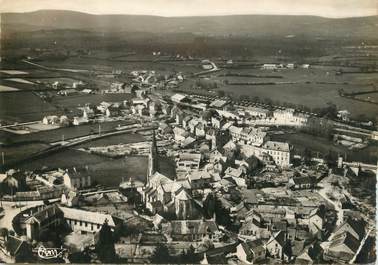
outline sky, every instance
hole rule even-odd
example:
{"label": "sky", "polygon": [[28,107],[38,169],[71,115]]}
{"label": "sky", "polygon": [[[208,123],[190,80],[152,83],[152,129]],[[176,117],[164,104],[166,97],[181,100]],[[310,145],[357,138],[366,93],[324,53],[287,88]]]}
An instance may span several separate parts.
{"label": "sky", "polygon": [[378,14],[378,0],[0,0],[0,12],[25,12],[43,9],[49,9],[72,10],[95,14],[132,14],[166,16],[196,16],[219,15],[246,14],[273,14],[296,15],[312,15],[337,18],[340,17],[354,17],[376,15]]}

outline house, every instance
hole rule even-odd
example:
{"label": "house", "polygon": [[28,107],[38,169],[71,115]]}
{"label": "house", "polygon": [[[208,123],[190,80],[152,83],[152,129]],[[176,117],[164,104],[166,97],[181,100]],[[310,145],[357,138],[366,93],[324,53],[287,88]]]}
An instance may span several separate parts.
{"label": "house", "polygon": [[179,103],[186,102],[189,100],[186,95],[180,94],[173,94],[175,95],[171,96],[171,100],[175,103]]}
{"label": "house", "polygon": [[312,210],[308,219],[308,225],[310,233],[314,235],[320,231],[323,231],[324,226],[325,222],[325,208],[322,204],[320,207],[313,210]]}
{"label": "house", "polygon": [[197,125],[196,124],[194,128],[194,132],[196,136],[197,137],[205,137],[206,134],[205,129],[205,125],[201,122],[200,121]]}
{"label": "house", "polygon": [[362,240],[365,235],[365,232],[366,222],[362,219],[349,218],[339,226],[336,229],[334,233],[335,236],[342,233],[347,232],[348,232],[357,239],[360,240]]}
{"label": "house", "polygon": [[253,107],[247,107],[246,109],[245,107],[245,112],[251,116],[256,118],[265,119],[269,116],[270,112],[269,110],[261,108]]}
{"label": "house", "polygon": [[305,249],[300,255],[299,254],[295,260],[295,263],[298,264],[313,264],[314,262],[310,255],[309,256],[308,249]]}
{"label": "house", "polygon": [[266,244],[266,248],[267,254],[271,257],[281,259],[285,261],[289,261],[291,257],[290,248],[287,243],[288,243],[286,239],[286,235],[283,231],[279,231],[271,236],[271,237]]}
{"label": "house", "polygon": [[252,236],[255,238],[269,239],[271,235],[268,226],[266,222],[263,218],[262,215],[254,211],[250,212],[252,213],[246,214],[250,216],[248,218],[246,217],[245,221],[239,231],[239,234],[245,236]]}
{"label": "house", "polygon": [[285,66],[289,69],[294,69],[295,68],[295,64],[293,63],[289,63]]}
{"label": "house", "polygon": [[213,64],[208,60],[202,60],[201,62],[201,66],[203,70],[210,70],[214,68]]}
{"label": "house", "polygon": [[188,123],[188,125],[190,132],[194,134],[196,133],[195,128],[196,130],[196,126],[201,122],[198,119],[194,118],[192,118]]}
{"label": "house", "polygon": [[161,102],[161,109],[163,114],[166,115],[170,115],[171,113],[171,106],[169,104]]}
{"label": "house", "polygon": [[337,117],[343,121],[347,121],[346,122],[350,120],[350,117],[351,113],[347,110],[340,110],[339,112],[338,110]]}
{"label": "house", "polygon": [[323,257],[325,260],[340,263],[348,263],[355,255],[360,245],[360,241],[351,234],[346,231],[345,232],[338,234],[334,236],[328,247],[324,250]]}
{"label": "house", "polygon": [[206,171],[200,170],[202,171],[194,171],[190,173],[187,175],[187,179],[188,179],[192,189],[201,189],[209,187],[212,180],[212,178],[210,174]]}
{"label": "house", "polygon": [[174,127],[173,129],[174,137],[175,141],[179,143],[183,141],[188,137],[189,133],[185,130],[182,128],[178,127]]}
{"label": "house", "polygon": [[309,176],[300,176],[298,177],[294,177],[289,179],[288,185],[291,189],[295,190],[306,189],[311,189],[315,188],[316,184],[316,180],[315,177]]}
{"label": "house", "polygon": [[12,260],[12,262],[17,263],[26,263],[30,262],[32,255],[33,255],[31,246],[28,243],[28,242],[18,237],[11,235],[7,235],[5,238],[4,242],[5,248],[1,248],[6,256],[10,256]]}
{"label": "house", "polygon": [[48,124],[52,125],[59,124],[60,122],[60,120],[58,116],[54,115],[50,116],[45,116],[42,121],[43,124],[46,125],[50,125]]}
{"label": "house", "polygon": [[294,109],[290,108],[288,109],[282,109],[284,110],[279,109],[274,111],[273,114],[274,123],[278,124],[276,125],[296,126],[300,127],[306,124],[308,119],[308,116],[300,113],[296,113]]}
{"label": "house", "polygon": [[196,139],[190,136],[186,137],[181,143],[181,147],[184,148],[189,148],[193,147],[196,142]]}
{"label": "house", "polygon": [[208,131],[206,137],[209,140],[211,140],[211,148],[213,149],[222,150],[222,149],[230,140],[232,143],[230,132],[227,130],[211,130],[213,131]]}
{"label": "house", "polygon": [[273,141],[267,141],[262,147],[262,152],[269,155],[272,158],[276,165],[283,167],[288,167],[290,164],[290,148],[288,143]]}
{"label": "house", "polygon": [[235,151],[237,149],[237,145],[231,140],[229,140],[225,145],[224,143],[223,149],[225,153]]}
{"label": "house", "polygon": [[83,117],[85,119],[89,119],[94,117],[95,115],[94,110],[88,106],[82,108],[83,112],[82,118]]}
{"label": "house", "polygon": [[242,178],[244,176],[244,172],[239,168],[237,169],[230,167],[229,167],[225,170],[224,174],[226,175],[223,177],[228,178]]}
{"label": "house", "polygon": [[206,238],[211,239],[219,232],[216,222],[212,220],[204,220],[176,220],[162,225],[162,229],[163,233],[170,237],[174,241],[185,241],[190,242],[201,241]]}
{"label": "house", "polygon": [[84,188],[89,187],[92,185],[92,179],[87,169],[81,169],[77,170],[75,167],[71,170],[67,170],[67,171],[63,176],[63,183],[67,188],[77,190],[75,189],[80,189]]}
{"label": "house", "polygon": [[263,64],[261,68],[261,69],[268,70],[274,70],[278,69],[278,66],[275,64],[271,64],[265,63],[267,64]]}
{"label": "house", "polygon": [[113,82],[110,87],[111,91],[117,91],[122,90],[125,85],[125,83],[121,82]]}
{"label": "house", "polygon": [[229,130],[232,136],[233,141],[238,142],[240,142],[244,144],[251,144],[257,146],[261,146],[267,138],[267,133],[257,128],[251,128],[245,127],[245,128],[233,126],[229,126]]}
{"label": "house", "polygon": [[219,129],[222,128],[225,123],[225,120],[223,118],[217,117],[212,116],[211,119],[211,125],[215,128]]}
{"label": "house", "polygon": [[74,191],[67,191],[69,192],[62,193],[61,200],[61,204],[70,207],[77,206],[79,203],[79,195]]}
{"label": "house", "polygon": [[26,228],[26,235],[28,239],[34,240],[38,240],[43,232],[50,230],[48,229],[53,229],[60,226],[63,221],[63,213],[56,204],[54,204],[43,208],[38,211],[30,216],[25,222]]}
{"label": "house", "polygon": [[66,89],[58,91],[57,94],[63,96],[68,96],[80,93],[74,88],[70,89]]}
{"label": "house", "polygon": [[248,240],[245,242],[240,243],[237,247],[236,252],[236,254],[240,261],[244,262],[248,264],[253,264],[254,262],[264,260],[266,255],[266,252],[263,241],[261,239],[257,239],[252,241]]}
{"label": "house", "polygon": [[225,100],[215,99],[217,100],[212,101],[209,106],[211,108],[221,109],[225,109],[229,104],[229,102]]}
{"label": "house", "polygon": [[10,194],[12,195],[18,191],[25,191],[27,188],[26,177],[25,173],[19,170],[9,169],[6,173],[2,175],[2,180],[1,185],[3,190],[6,194]]}
{"label": "house", "polygon": [[199,153],[180,153],[177,159],[176,160],[176,170],[179,171],[187,171],[198,170],[200,166],[201,158],[202,160],[202,155]]}
{"label": "house", "polygon": [[73,121],[73,125],[77,126],[83,124],[87,123],[90,121],[86,118],[82,117],[74,117]]}
{"label": "house", "polygon": [[192,119],[192,117],[188,116],[187,116],[183,118],[182,122],[182,126],[184,129],[188,129],[189,127],[189,123]]}
{"label": "house", "polygon": [[64,220],[66,224],[70,227],[72,231],[77,232],[83,233],[83,234],[87,233],[91,233],[93,234],[99,231],[102,226],[106,221],[113,231],[115,227],[115,222],[112,216],[108,214],[105,214],[97,212],[92,212],[84,210],[77,209],[65,207],[59,207],[59,208],[63,214]]}

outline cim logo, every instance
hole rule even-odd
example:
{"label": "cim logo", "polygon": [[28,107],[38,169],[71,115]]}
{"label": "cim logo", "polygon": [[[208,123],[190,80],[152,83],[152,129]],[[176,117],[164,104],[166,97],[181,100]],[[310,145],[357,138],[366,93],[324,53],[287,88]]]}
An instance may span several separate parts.
{"label": "cim logo", "polygon": [[68,250],[61,247],[62,248],[45,248],[44,246],[40,246],[37,250],[38,256],[43,259],[52,259],[56,258],[63,257],[64,252],[65,252]]}

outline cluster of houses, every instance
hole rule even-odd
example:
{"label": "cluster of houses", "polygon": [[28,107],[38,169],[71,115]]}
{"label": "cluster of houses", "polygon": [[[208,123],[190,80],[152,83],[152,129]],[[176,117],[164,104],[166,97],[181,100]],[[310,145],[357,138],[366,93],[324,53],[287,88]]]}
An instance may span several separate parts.
{"label": "cluster of houses", "polygon": [[59,169],[51,171],[40,173],[25,172],[12,169],[0,175],[0,185],[4,194],[3,199],[10,201],[32,201],[45,200],[59,198],[67,191],[76,191],[82,189],[88,188],[92,186],[92,178],[88,168],[77,169],[75,168],[71,168],[65,170]]}
{"label": "cluster of houses", "polygon": [[[199,152],[196,147],[188,148],[181,148],[176,155],[176,166],[177,176],[172,178],[160,173],[159,165],[154,156],[158,154],[156,147],[155,140],[153,140],[149,160],[149,173],[145,186],[139,189],[143,203],[153,217],[155,231],[167,237],[169,242],[181,241],[194,242],[201,242],[210,241],[221,244],[231,244],[235,247],[228,254],[236,256],[239,260],[248,264],[265,261],[271,259],[281,262],[290,262],[295,261],[310,264],[320,259],[338,261],[335,256],[343,256],[343,251],[348,251],[347,246],[341,243],[330,250],[324,249],[320,252],[311,242],[321,242],[332,233],[339,234],[339,228],[334,229],[336,220],[335,212],[325,199],[318,194],[312,192],[317,182],[324,175],[318,171],[307,170],[303,168],[291,169],[290,164],[286,161],[290,156],[277,155],[276,168],[286,176],[286,180],[282,183],[281,188],[272,193],[254,189],[247,189],[246,178],[249,174],[250,164],[246,161],[234,159],[233,166],[224,167],[230,161],[223,149],[217,150],[216,146],[208,152]],[[227,231],[219,225],[216,214],[210,218],[204,217],[205,206],[208,196],[215,196],[220,203],[219,207],[224,208],[231,219],[231,224],[238,224],[235,242],[227,242],[221,241]],[[287,146],[282,143],[267,141],[259,147],[268,151],[279,150],[285,153],[290,151]],[[336,236],[331,236],[329,246],[335,246]],[[228,132],[229,141],[238,143],[238,138],[233,139]],[[344,222],[352,222],[356,220],[346,218]]]}
{"label": "cluster of houses", "polygon": [[182,147],[186,148],[203,139],[209,140],[212,143],[210,149],[222,149],[226,148],[236,149],[236,145],[240,146],[240,150],[248,157],[255,156],[263,161],[269,160],[273,161],[276,165],[287,168],[290,164],[290,147],[286,142],[269,141],[268,128],[260,127],[254,127],[239,123],[232,118],[228,118],[214,111],[210,117],[202,113],[202,115],[186,111],[176,106],[171,110],[171,117],[175,119],[176,124],[173,130],[175,141]]}
{"label": "cluster of houses", "polygon": [[184,75],[181,73],[177,73],[169,75],[162,75],[158,74],[154,71],[140,70],[142,71],[131,71],[128,75],[128,82],[116,81],[110,84],[110,88],[103,91],[105,93],[126,93],[128,94],[133,93],[137,90],[145,90],[151,91],[156,88],[163,89],[169,88],[173,88],[177,87],[180,83],[184,81]]}
{"label": "cluster of houses", "polygon": [[299,66],[293,63],[283,64],[266,63],[261,66],[261,69],[266,70],[270,70],[287,69],[293,69],[299,67],[305,69],[309,69],[310,67],[310,65],[308,64],[303,64],[299,65]]}
{"label": "cluster of houses", "polygon": [[[79,120],[87,122],[99,115],[108,117],[126,114],[161,119],[158,132],[160,138],[172,140],[172,147],[167,154],[175,163],[175,175],[165,174],[159,159],[159,152],[154,131],[148,157],[146,182],[137,186],[131,184],[122,188],[129,195],[135,193],[138,199],[133,214],[141,216],[151,224],[146,231],[138,231],[140,239],[145,232],[161,237],[167,242],[174,244],[184,243],[188,246],[192,244],[196,246],[195,255],[203,255],[205,261],[219,255],[236,257],[240,261],[248,264],[270,261],[284,263],[296,262],[310,265],[319,261],[340,262],[349,262],[357,252],[366,234],[366,224],[360,219],[348,216],[337,222],[337,213],[332,204],[315,191],[319,182],[328,172],[327,166],[312,168],[305,166],[293,167],[292,147],[288,143],[271,140],[271,131],[268,125],[304,126],[308,118],[290,109],[271,111],[253,107],[235,109],[228,101],[220,99],[211,102],[192,98],[182,94],[176,94],[167,99],[153,100],[145,96],[149,92],[139,88],[132,92],[136,94],[136,98],[119,103],[102,102],[96,106],[81,107],[82,116],[73,121],[75,125],[81,124]],[[17,235],[27,237],[19,242],[38,241],[44,232],[63,226],[76,233],[95,236],[105,223],[113,232],[118,224],[131,219],[128,212],[123,219],[116,216],[125,200],[118,203],[112,215],[98,205],[108,198],[103,194],[96,194],[92,204],[99,207],[91,210],[77,207],[83,202],[83,192],[92,186],[91,172],[87,169],[57,170],[36,174],[12,170],[0,175],[2,188],[7,194],[3,199],[16,200],[44,200],[58,198],[58,202],[28,209],[17,221],[18,228]],[[132,72],[135,82],[142,83],[157,79],[152,71]],[[126,87],[120,83],[111,88],[117,93]],[[46,118],[46,122],[60,123],[61,118]],[[266,123],[252,123],[258,120]],[[122,239],[117,243],[122,245]]]}

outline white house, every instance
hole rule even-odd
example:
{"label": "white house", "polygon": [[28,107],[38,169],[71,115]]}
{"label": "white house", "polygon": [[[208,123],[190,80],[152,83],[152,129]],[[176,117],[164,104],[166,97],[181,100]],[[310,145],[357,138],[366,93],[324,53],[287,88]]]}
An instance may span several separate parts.
{"label": "white house", "polygon": [[87,170],[76,170],[76,168],[72,168],[74,169],[66,172],[63,176],[63,182],[64,184],[67,188],[77,190],[75,189],[80,189],[88,187],[92,185],[92,179]]}

